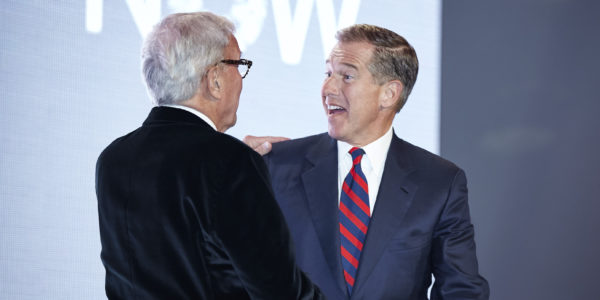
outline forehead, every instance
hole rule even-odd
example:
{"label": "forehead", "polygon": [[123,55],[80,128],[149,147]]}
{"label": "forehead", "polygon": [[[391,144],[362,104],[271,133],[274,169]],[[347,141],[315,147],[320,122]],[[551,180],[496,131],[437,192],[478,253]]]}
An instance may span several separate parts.
{"label": "forehead", "polygon": [[236,38],[232,35],[230,35],[229,38],[229,42],[224,51],[225,56],[235,56],[229,58],[236,58],[240,56],[241,52]]}
{"label": "forehead", "polygon": [[336,65],[338,64],[347,65],[351,67],[357,68],[366,67],[370,61],[374,48],[374,46],[366,42],[338,42],[334,47],[331,52],[326,62],[328,64]]}

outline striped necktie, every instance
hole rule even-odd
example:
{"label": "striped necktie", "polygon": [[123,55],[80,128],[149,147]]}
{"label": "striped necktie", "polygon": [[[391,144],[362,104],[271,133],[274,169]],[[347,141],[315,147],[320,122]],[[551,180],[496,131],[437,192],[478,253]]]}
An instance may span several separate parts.
{"label": "striped necktie", "polygon": [[365,151],[359,148],[354,147],[349,151],[353,160],[353,165],[342,185],[342,192],[340,197],[339,212],[339,222],[341,241],[341,251],[344,276],[350,296],[352,294],[352,290],[356,276],[360,257],[367,231],[371,213],[370,212],[367,180],[361,168],[361,161]]}

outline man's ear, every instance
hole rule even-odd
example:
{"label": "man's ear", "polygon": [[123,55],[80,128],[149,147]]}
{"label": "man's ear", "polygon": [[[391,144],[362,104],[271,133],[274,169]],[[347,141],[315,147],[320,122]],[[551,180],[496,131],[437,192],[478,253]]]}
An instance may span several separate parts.
{"label": "man's ear", "polygon": [[386,83],[382,86],[383,90],[380,96],[380,106],[383,108],[391,108],[396,109],[398,101],[400,101],[400,96],[404,88],[402,82],[398,80],[393,80]]}
{"label": "man's ear", "polygon": [[205,79],[207,83],[207,88],[209,93],[212,98],[219,99],[221,98],[222,92],[221,86],[219,82],[221,80],[220,75],[220,71],[218,66],[213,66],[207,71]]}

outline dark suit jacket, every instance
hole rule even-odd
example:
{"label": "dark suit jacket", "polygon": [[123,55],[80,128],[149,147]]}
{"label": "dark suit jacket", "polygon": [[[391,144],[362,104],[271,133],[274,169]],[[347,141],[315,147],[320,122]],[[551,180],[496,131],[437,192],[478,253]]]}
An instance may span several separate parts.
{"label": "dark suit jacket", "polygon": [[197,116],[180,109],[165,107],[153,108],[140,128],[116,140],[103,151],[97,162],[96,181],[102,249],[101,257],[106,270],[106,294],[111,299],[308,299],[319,298],[319,292],[296,266],[288,230],[280,210],[274,200],[266,168],[261,157],[238,140],[214,130]]}
{"label": "dark suit jacket", "polygon": [[272,152],[265,158],[271,174],[274,192],[290,228],[295,245],[298,264],[321,289],[329,299],[426,299],[432,272],[435,276],[435,282],[431,294],[431,299],[488,299],[489,290],[487,282],[478,273],[478,266],[475,253],[474,234],[468,209],[466,180],[464,172],[452,163],[402,140],[394,135],[387,156],[377,199],[361,256],[352,296],[348,296],[342,273],[338,216],[337,142],[325,134],[274,144]]}

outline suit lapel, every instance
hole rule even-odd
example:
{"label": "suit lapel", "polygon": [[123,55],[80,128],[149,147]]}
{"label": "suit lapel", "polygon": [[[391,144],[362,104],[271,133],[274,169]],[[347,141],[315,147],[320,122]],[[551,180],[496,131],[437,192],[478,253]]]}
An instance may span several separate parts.
{"label": "suit lapel", "polygon": [[337,175],[337,146],[336,141],[324,135],[322,139],[318,142],[306,156],[307,161],[312,167],[302,174],[302,179],[310,211],[323,253],[325,257],[332,275],[341,291],[346,292],[345,283],[342,274],[341,260],[339,252],[339,230],[338,219],[337,188],[338,182]]}
{"label": "suit lapel", "polygon": [[405,151],[402,150],[402,141],[394,135],[387,156],[374,211],[370,223],[366,239],[364,248],[361,255],[355,286],[355,291],[354,295],[358,294],[363,284],[371,273],[378,262],[390,238],[397,232],[405,214],[410,206],[414,195],[418,187],[410,178],[409,176],[413,169]]}

